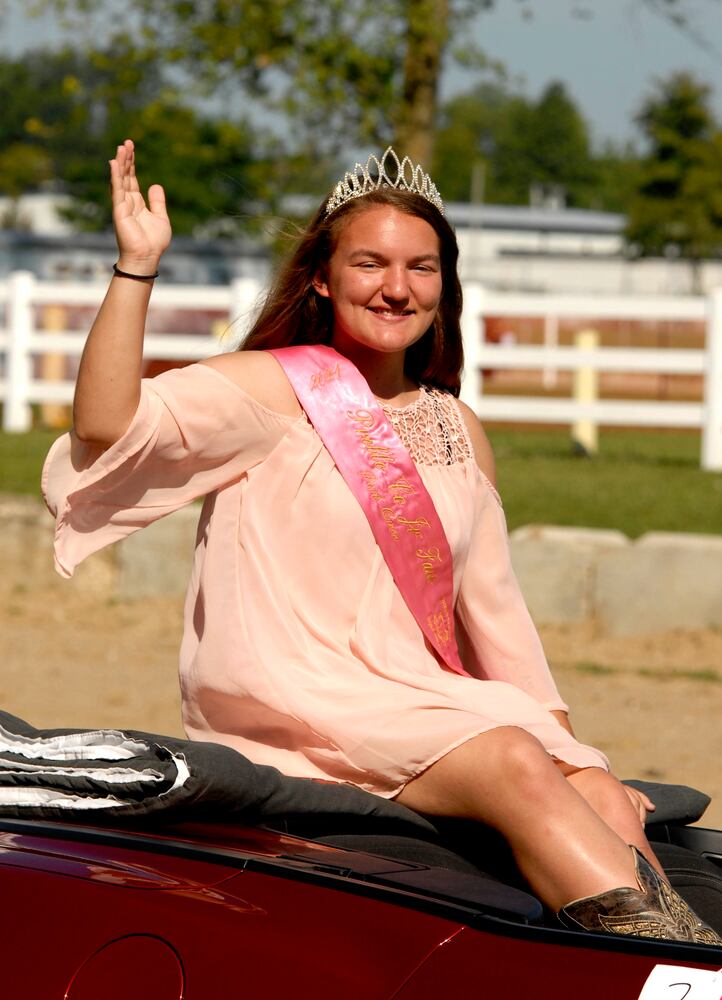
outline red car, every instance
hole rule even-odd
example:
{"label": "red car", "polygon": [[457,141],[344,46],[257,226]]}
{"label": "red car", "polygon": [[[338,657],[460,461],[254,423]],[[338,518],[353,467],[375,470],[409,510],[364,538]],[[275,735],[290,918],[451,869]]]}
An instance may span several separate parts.
{"label": "red car", "polygon": [[[533,896],[480,873],[467,860],[425,840],[370,832],[304,837],[231,823],[163,823],[153,815],[129,824],[78,825],[34,819],[0,819],[0,895],[3,905],[1,996],[13,1000],[227,1000],[238,997],[427,1000],[456,997],[637,999],[654,966],[679,966],[678,982],[684,982],[689,968],[716,970],[722,965],[722,951],[705,946],[578,933],[551,925]],[[685,845],[722,867],[722,832],[666,825],[655,829],[656,837]],[[680,991],[658,996],[681,997]]]}

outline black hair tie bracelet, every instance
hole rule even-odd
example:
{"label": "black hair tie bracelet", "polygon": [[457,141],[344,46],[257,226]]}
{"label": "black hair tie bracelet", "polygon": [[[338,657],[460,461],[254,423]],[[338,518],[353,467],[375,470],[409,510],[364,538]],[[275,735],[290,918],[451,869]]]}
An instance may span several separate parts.
{"label": "black hair tie bracelet", "polygon": [[121,277],[132,279],[132,280],[145,281],[153,280],[159,276],[159,272],[157,270],[154,274],[144,275],[140,275],[127,272],[120,269],[116,262],[112,267],[114,274]]}

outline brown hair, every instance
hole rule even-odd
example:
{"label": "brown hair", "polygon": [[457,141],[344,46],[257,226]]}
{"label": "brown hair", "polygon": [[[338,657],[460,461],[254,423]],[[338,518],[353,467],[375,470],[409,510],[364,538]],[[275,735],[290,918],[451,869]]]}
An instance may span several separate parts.
{"label": "brown hair", "polygon": [[333,330],[333,312],[330,300],[317,294],[312,284],[314,277],[323,272],[334,251],[343,228],[353,216],[374,206],[388,206],[425,220],[436,231],[440,244],[442,291],[440,305],[432,325],[420,339],[406,351],[405,372],[413,380],[459,395],[463,353],[460,323],[462,292],[457,272],[458,248],[454,232],[441,213],[420,195],[391,188],[381,189],[351,200],[326,217],[325,200],[300,238],[294,252],[282,266],[266,297],[259,316],[241,345],[240,350],[261,350],[300,344],[327,344],[331,342]]}

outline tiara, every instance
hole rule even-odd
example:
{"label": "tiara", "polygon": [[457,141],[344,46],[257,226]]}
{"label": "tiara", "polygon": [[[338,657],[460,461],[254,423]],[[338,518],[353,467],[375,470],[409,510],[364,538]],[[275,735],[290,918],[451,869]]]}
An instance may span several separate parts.
{"label": "tiara", "polygon": [[444,215],[444,208],[442,200],[436,187],[429,176],[423,170],[420,165],[414,165],[407,155],[400,161],[395,151],[389,145],[380,160],[373,154],[369,156],[365,165],[356,163],[352,172],[346,172],[344,178],[336,184],[326,206],[326,217],[351,199],[357,198],[382,188],[391,188],[418,194],[431,203]]}

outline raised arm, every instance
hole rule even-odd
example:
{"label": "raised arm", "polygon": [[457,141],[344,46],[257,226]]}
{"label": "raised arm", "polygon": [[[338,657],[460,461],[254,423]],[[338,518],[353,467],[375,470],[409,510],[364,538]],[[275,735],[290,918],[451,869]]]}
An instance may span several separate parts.
{"label": "raised arm", "polygon": [[170,243],[171,229],[166,210],[164,190],[159,184],[149,187],[147,206],[136,177],[133,141],[126,140],[117,149],[115,158],[109,161],[114,225],[119,251],[117,268],[139,278],[131,278],[114,275],[89,335],[81,359],[73,406],[74,433],[82,440],[109,446],[121,437],[130,423],[139,402],[143,339],[150,293],[161,256]]}

